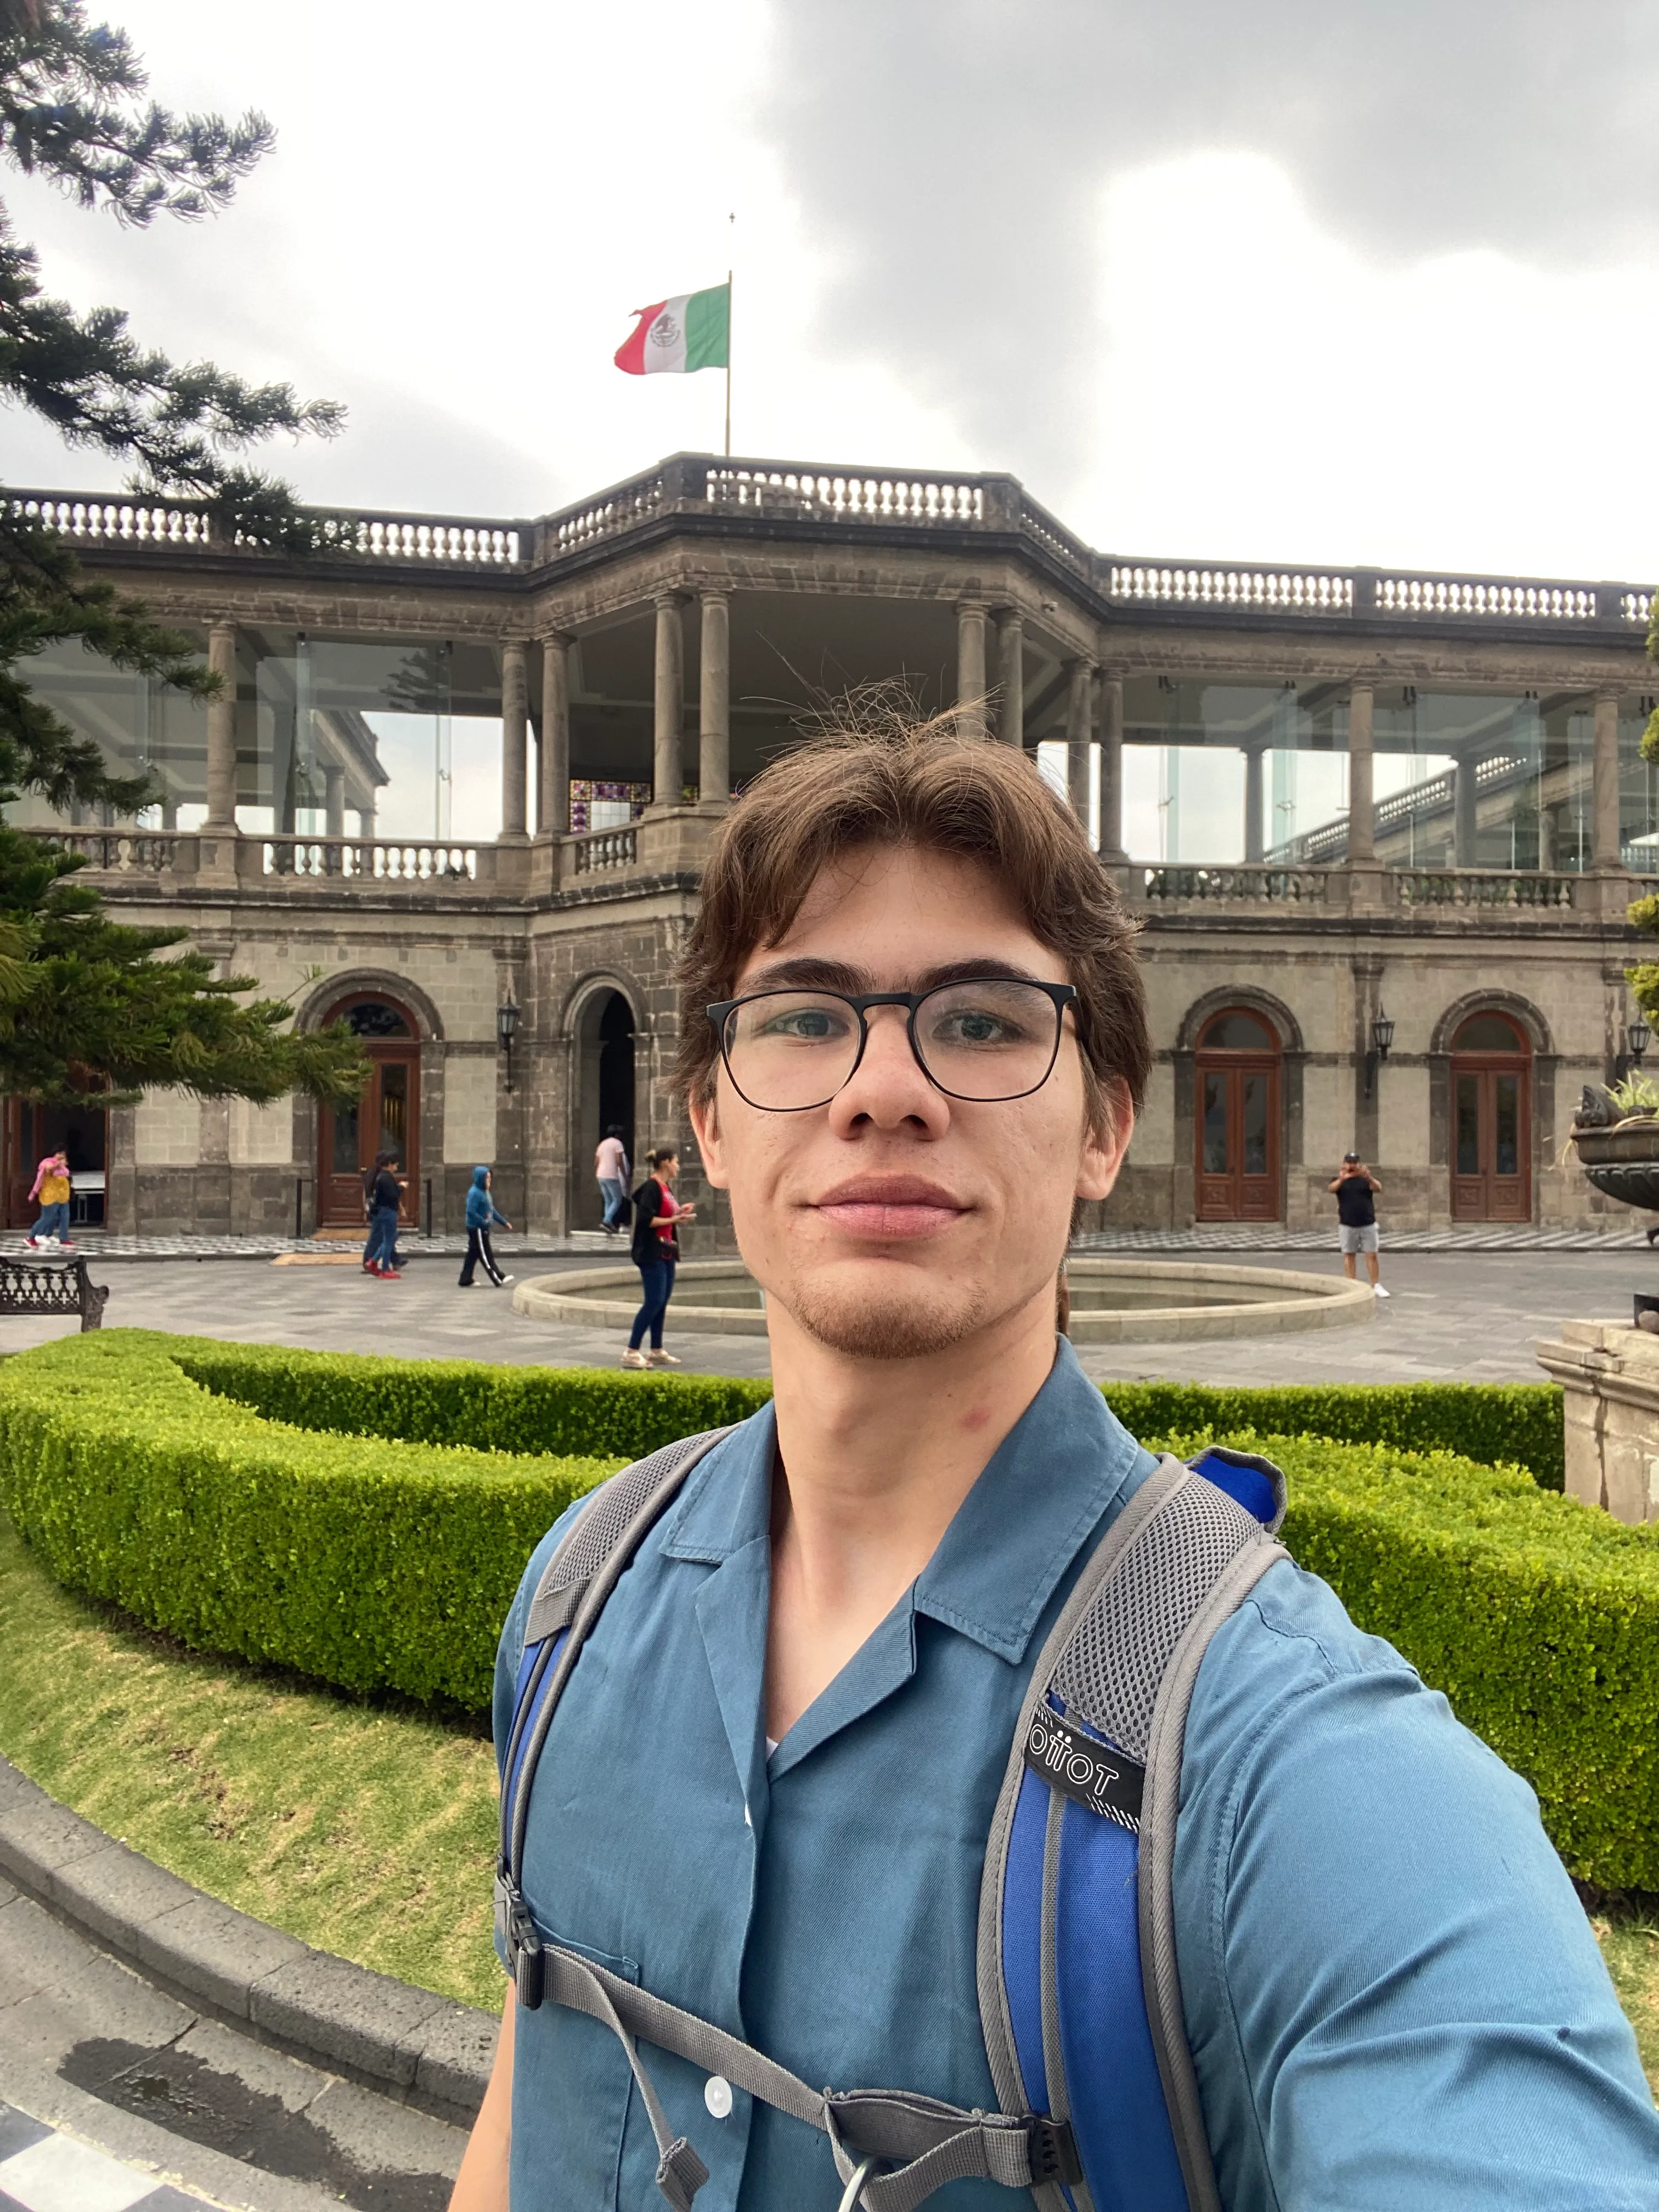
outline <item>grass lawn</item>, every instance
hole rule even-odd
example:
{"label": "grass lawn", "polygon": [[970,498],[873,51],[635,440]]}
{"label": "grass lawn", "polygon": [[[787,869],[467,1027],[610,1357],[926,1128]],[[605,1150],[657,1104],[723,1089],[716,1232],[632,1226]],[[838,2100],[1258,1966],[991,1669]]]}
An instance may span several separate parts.
{"label": "grass lawn", "polygon": [[0,1752],[52,1795],[113,1835],[217,1897],[314,1945],[428,1989],[495,2010],[506,1987],[491,1946],[491,1886],[496,1814],[495,1767],[489,1739],[385,1699],[359,1700],[278,1674],[187,1652],[58,1587],[40,1569],[6,1517],[0,1514]]}
{"label": "grass lawn", "polygon": [[[495,1767],[488,1739],[387,1700],[362,1701],[268,1671],[192,1654],[60,1589],[42,1572],[4,1516],[0,1514],[0,1752],[62,1802],[211,1893],[317,1946],[441,1993],[496,2009],[505,1986],[490,1944],[490,1879],[495,1832]],[[1659,1921],[1626,1915],[1593,1922],[1655,2088],[1659,2088]]]}

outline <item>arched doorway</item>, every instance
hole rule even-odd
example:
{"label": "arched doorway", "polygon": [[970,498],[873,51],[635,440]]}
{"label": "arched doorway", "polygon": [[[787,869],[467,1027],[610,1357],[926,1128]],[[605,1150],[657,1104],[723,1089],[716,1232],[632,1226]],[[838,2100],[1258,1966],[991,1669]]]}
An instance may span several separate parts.
{"label": "arched doorway", "polygon": [[370,1079],[359,1100],[350,1104],[323,1103],[319,1112],[319,1210],[320,1227],[351,1227],[364,1218],[362,1177],[380,1150],[396,1150],[407,1182],[400,1206],[400,1219],[414,1224],[419,1213],[420,1041],[415,1019],[406,1008],[381,994],[361,993],[342,999],[329,1010],[324,1024],[343,1020],[356,1033],[371,1063]]}
{"label": "arched doorway", "polygon": [[1451,1214],[1454,1220],[1518,1222],[1531,1220],[1530,1179],[1532,1059],[1530,1042],[1518,1021],[1496,1010],[1476,1012],[1463,1021],[1452,1038],[1450,1066],[1451,1122]]}
{"label": "arched doorway", "polygon": [[568,1218],[574,1227],[599,1228],[602,1218],[602,1203],[593,1170],[594,1151],[606,1129],[620,1127],[629,1162],[637,1165],[635,1148],[635,1023],[632,1007],[623,993],[612,988],[596,991],[582,1008],[578,1024],[576,1139],[572,1169],[574,1188]]}
{"label": "arched doorway", "polygon": [[1279,1039],[1262,1013],[1236,1006],[1218,1011],[1206,1022],[1196,1048],[1196,1215],[1200,1221],[1276,1221],[1279,1216],[1279,1131],[1281,1117],[1281,1056]]}

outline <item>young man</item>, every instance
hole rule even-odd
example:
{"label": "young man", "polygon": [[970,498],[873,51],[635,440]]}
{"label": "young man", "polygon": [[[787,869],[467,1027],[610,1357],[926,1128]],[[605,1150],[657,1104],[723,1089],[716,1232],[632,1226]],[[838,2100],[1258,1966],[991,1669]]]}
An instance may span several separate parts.
{"label": "young man", "polygon": [[[542,1936],[745,2041],[806,2083],[906,2089],[967,2109],[999,2110],[981,2020],[975,1948],[987,1839],[1029,1677],[1079,1572],[1153,1468],[1055,1334],[1055,1286],[1075,1205],[1111,1191],[1152,1057],[1130,929],[1073,817],[1017,752],[925,732],[895,741],[821,741],[759,777],[723,827],[684,961],[681,1068],[708,1180],[728,1191],[740,1249],[766,1294],[775,1400],[703,1457],[618,1578],[563,1689],[530,1797],[521,1863],[524,1905]],[[1659,2189],[1659,2122],[1584,1916],[1522,1785],[1383,1644],[1357,1632],[1327,1587],[1285,1560],[1273,1565],[1207,1649],[1188,1713],[1172,1887],[1183,2012],[1223,2205],[1241,2212],[1468,2212],[1468,2207],[1635,2208]],[[659,2202],[651,2111],[710,2168],[698,2212],[830,2212],[850,2203],[822,2133],[642,2038],[630,2057],[611,2028],[569,2003],[508,1999],[495,2073],[453,2197],[457,2212],[644,2212]],[[505,1747],[530,1599],[569,1516],[534,1554],[501,1639],[495,1714]],[[1030,2195],[987,2179],[953,2180],[926,2199],[939,2212],[1000,2212]]]}
{"label": "young man", "polygon": [[1339,1176],[1328,1186],[1338,1202],[1340,1244],[1346,1276],[1351,1280],[1357,1279],[1356,1255],[1364,1254],[1370,1284],[1378,1299],[1390,1296],[1379,1281],[1379,1236],[1374,1200],[1383,1189],[1356,1152],[1345,1154]]}
{"label": "young man", "polygon": [[595,1170],[603,1203],[602,1229],[608,1235],[617,1234],[620,1226],[618,1217],[630,1172],[621,1127],[614,1125],[607,1128],[595,1152]]}

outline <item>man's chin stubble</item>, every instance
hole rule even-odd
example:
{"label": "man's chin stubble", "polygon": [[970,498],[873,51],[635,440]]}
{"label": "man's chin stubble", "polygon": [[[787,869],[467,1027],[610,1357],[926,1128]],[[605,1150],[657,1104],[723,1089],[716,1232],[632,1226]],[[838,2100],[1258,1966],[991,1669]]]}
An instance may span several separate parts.
{"label": "man's chin stubble", "polygon": [[788,1308],[796,1322],[819,1344],[846,1357],[896,1362],[936,1355],[972,1337],[985,1323],[987,1302],[982,1291],[975,1291],[962,1305],[929,1307],[916,1301],[896,1298],[857,1300],[809,1285],[797,1289]]}

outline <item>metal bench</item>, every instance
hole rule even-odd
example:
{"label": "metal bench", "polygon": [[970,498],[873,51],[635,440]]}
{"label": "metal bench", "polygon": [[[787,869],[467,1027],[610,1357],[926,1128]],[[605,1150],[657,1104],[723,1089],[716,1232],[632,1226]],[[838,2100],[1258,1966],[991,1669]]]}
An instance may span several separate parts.
{"label": "metal bench", "polygon": [[82,1333],[101,1327],[109,1290],[91,1284],[84,1259],[54,1264],[42,1264],[0,1257],[0,1314],[40,1316],[79,1313]]}

